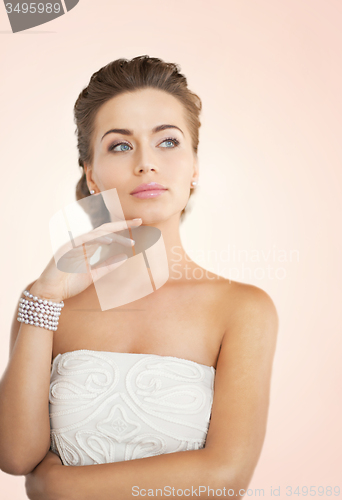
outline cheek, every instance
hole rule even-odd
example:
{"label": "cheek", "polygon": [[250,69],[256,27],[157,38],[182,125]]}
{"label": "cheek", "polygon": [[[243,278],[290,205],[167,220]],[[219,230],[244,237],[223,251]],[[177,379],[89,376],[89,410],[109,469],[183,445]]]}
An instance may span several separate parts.
{"label": "cheek", "polygon": [[183,152],[176,155],[176,154],[168,159],[167,165],[165,165],[164,173],[171,179],[182,182],[186,182],[191,178],[192,174],[192,157],[188,154]]}
{"label": "cheek", "polygon": [[109,189],[113,187],[119,188],[123,183],[124,185],[127,175],[128,169],[120,168],[120,165],[113,165],[113,161],[110,160],[110,158],[104,158],[96,164],[96,168],[93,170],[96,172],[97,184],[104,189]]}
{"label": "cheek", "polygon": [[175,169],[173,173],[174,175],[169,179],[169,183],[172,191],[179,200],[183,201],[188,199],[190,191],[191,175],[190,171],[186,168]]}

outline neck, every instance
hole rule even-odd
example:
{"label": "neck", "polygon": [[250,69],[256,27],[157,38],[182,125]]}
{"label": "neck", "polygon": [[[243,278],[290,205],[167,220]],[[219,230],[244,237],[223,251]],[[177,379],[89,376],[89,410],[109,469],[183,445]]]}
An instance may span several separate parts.
{"label": "neck", "polygon": [[178,213],[166,220],[151,224],[143,222],[142,226],[147,226],[154,227],[160,230],[162,235],[167,257],[169,270],[169,282],[178,281],[178,282],[184,280],[186,275],[186,270],[193,266],[194,264],[183,248],[179,230],[180,224],[179,213]]}

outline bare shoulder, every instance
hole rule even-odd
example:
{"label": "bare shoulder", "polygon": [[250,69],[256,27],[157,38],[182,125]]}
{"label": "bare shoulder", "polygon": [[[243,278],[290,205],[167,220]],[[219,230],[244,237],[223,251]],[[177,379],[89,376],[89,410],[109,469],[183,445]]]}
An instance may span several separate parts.
{"label": "bare shoulder", "polygon": [[220,318],[220,322],[225,332],[232,331],[233,328],[240,328],[244,325],[255,332],[255,328],[250,328],[254,323],[255,327],[259,321],[269,325],[269,331],[276,335],[279,321],[278,314],[274,302],[268,293],[263,289],[251,284],[235,281],[221,276],[201,268],[205,278],[199,281],[199,284],[203,283],[206,298],[210,295],[213,297],[216,305],[215,311]]}
{"label": "bare shoulder", "polygon": [[256,313],[263,315],[269,315],[274,317],[278,317],[277,311],[274,302],[268,293],[264,290],[254,285],[237,282],[232,282],[227,279],[227,297],[233,300],[236,312],[236,315],[254,311]]}
{"label": "bare shoulder", "polygon": [[263,329],[265,335],[268,331],[270,335],[276,336],[278,331],[279,319],[277,310],[273,300],[265,290],[256,286],[223,278],[218,283],[220,287],[219,296],[224,316],[224,321],[227,333],[237,329],[247,329],[254,332],[258,331],[258,326]]}
{"label": "bare shoulder", "polygon": [[34,281],[28,284],[21,292],[17,302],[12,321],[10,334],[10,338],[9,355],[11,355],[14,346],[16,341],[19,330],[21,324],[18,320],[17,322],[18,311],[18,307],[19,299],[22,295],[22,291],[29,290],[32,286],[37,280],[34,280]]}

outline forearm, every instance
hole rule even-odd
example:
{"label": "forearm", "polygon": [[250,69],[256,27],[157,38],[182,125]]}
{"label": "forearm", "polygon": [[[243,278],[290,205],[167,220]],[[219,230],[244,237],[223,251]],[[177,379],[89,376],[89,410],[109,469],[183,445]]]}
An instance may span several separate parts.
{"label": "forearm", "polygon": [[[231,484],[233,489],[233,473],[230,478],[228,473],[223,475],[207,450],[203,449],[172,453],[145,458],[107,464],[83,466],[63,466],[55,467],[53,479],[49,479],[48,487],[51,491],[51,499],[66,500],[128,500],[135,496],[166,496],[167,490],[170,491],[169,496],[176,496],[180,498],[195,496],[194,489],[198,494],[200,486],[205,487],[207,491],[201,490],[201,499],[213,498],[213,491],[208,492],[209,486],[215,492],[217,488],[227,488],[227,484]],[[150,495],[148,490],[154,490]],[[157,489],[162,490],[156,493]]]}
{"label": "forearm", "polygon": [[16,342],[13,349],[5,372],[0,380],[0,469],[10,474],[24,474],[29,472],[42,460],[50,446],[49,395],[53,332],[37,326],[21,323]]}

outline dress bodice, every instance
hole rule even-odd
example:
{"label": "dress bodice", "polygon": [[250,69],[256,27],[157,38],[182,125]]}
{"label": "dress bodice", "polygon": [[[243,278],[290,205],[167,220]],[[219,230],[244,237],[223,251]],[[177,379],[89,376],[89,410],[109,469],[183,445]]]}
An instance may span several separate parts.
{"label": "dress bodice", "polygon": [[59,455],[64,465],[88,465],[122,461],[181,451],[198,449],[204,447],[210,419],[214,392],[215,368],[188,360],[174,357],[150,354],[120,353],[103,351],[78,350],[56,355],[52,363],[49,399],[51,438],[51,450]]}

